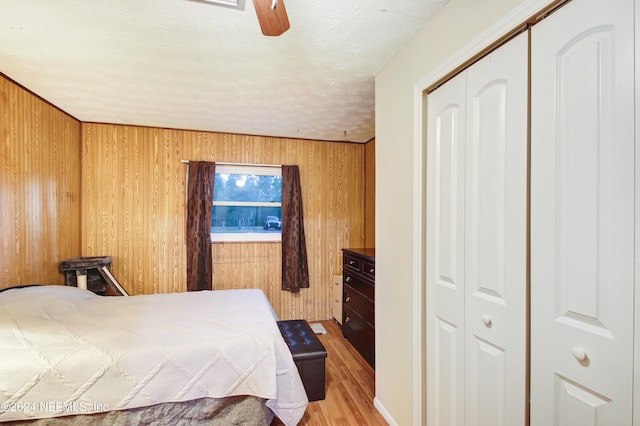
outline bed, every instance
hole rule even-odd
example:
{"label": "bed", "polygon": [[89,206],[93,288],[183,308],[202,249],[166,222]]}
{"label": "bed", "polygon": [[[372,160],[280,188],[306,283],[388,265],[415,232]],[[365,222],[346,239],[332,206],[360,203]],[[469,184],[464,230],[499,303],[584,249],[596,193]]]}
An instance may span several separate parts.
{"label": "bed", "polygon": [[123,297],[103,297],[75,287],[50,285],[10,289],[0,293],[0,422],[31,424],[70,424],[73,420],[80,424],[163,424],[269,424],[274,414],[286,425],[296,425],[303,415],[309,401],[295,364],[277,326],[277,317],[264,293],[257,289],[208,291]]}

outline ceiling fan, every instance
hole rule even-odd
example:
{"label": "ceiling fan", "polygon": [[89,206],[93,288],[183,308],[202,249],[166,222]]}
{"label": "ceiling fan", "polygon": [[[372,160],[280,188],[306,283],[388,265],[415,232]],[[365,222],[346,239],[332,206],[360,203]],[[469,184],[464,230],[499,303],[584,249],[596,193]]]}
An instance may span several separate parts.
{"label": "ceiling fan", "polygon": [[[278,36],[282,34],[290,28],[290,26],[284,2],[284,0],[253,0],[255,10],[262,32],[266,36]],[[238,9],[239,10],[244,10],[245,0],[191,0],[199,2],[211,4]]]}
{"label": "ceiling fan", "polygon": [[279,36],[290,28],[290,26],[286,10],[283,0],[253,0],[254,7],[256,11],[257,16],[262,32],[266,36]]}

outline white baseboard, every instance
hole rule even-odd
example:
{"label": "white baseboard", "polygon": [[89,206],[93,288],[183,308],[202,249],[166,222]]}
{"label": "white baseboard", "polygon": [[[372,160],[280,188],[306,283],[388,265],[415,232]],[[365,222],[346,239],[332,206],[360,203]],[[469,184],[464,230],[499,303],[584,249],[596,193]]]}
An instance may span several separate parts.
{"label": "white baseboard", "polygon": [[398,423],[397,423],[376,396],[374,399],[374,405],[381,415],[382,415],[389,425],[394,426],[398,426]]}

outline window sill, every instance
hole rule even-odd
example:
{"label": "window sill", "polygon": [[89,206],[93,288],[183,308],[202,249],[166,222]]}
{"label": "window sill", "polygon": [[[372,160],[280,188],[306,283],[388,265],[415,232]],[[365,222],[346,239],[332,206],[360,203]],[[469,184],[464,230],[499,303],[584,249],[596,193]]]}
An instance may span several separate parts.
{"label": "window sill", "polygon": [[218,243],[241,243],[264,242],[274,242],[281,243],[281,233],[239,233],[219,234],[221,233],[211,234],[211,241],[213,244]]}

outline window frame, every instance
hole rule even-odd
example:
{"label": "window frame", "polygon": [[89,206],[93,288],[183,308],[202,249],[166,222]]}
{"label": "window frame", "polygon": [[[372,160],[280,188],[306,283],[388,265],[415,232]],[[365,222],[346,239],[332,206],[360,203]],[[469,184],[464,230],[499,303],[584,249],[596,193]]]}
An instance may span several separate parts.
{"label": "window frame", "polygon": [[[282,176],[282,170],[281,165],[236,164],[232,163],[216,163],[216,167],[215,171],[216,175],[221,174],[229,174],[271,176]],[[226,233],[210,232],[210,238],[212,243],[242,242],[282,242],[281,232],[246,232]],[[249,202],[215,201],[215,195],[212,206],[232,206],[265,207],[281,207],[282,202]],[[214,186],[214,195],[215,193],[215,184]]]}

